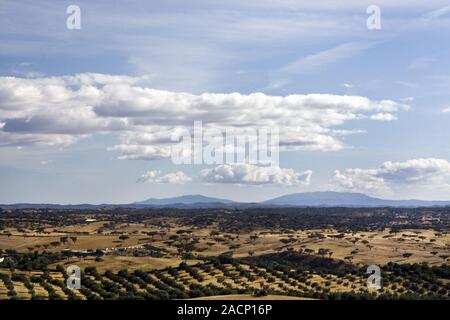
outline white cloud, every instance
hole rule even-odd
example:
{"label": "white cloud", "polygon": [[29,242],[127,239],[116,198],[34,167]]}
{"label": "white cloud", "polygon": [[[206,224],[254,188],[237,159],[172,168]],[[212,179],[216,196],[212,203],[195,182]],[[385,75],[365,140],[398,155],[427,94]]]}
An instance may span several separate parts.
{"label": "white cloud", "polygon": [[179,171],[162,175],[160,170],[152,170],[154,171],[149,171],[142,175],[138,180],[140,182],[156,183],[165,184],[184,184],[193,180],[183,172]]}
{"label": "white cloud", "polygon": [[42,160],[41,162],[40,160],[40,164],[44,166],[48,165],[54,162],[53,160]]}
{"label": "white cloud", "polygon": [[450,13],[450,5],[437,9],[432,11],[428,13],[424,16],[426,19],[430,19],[430,20],[434,19],[438,19],[441,17],[446,15]]}
{"label": "white cloud", "polygon": [[342,85],[346,88],[352,88],[355,86],[353,84],[345,83]]}
{"label": "white cloud", "polygon": [[392,121],[397,120],[397,117],[395,115],[388,113],[376,113],[378,114],[371,115],[370,118],[371,120],[386,121]]}
{"label": "white cloud", "polygon": [[399,80],[394,82],[395,83],[402,86],[409,88],[416,88],[419,86],[415,83],[414,83],[406,81]]}
{"label": "white cloud", "polygon": [[166,158],[169,158],[171,154],[171,150],[170,146],[164,146],[142,145],[134,143],[132,144],[120,144],[107,149],[110,150],[117,150],[121,152],[121,156],[119,156],[119,159],[124,160],[158,160]]}
{"label": "white cloud", "polygon": [[450,162],[444,159],[427,158],[409,160],[404,162],[384,162],[379,168],[373,169],[364,169],[356,168],[346,169],[343,173],[336,169],[334,177],[339,186],[345,189],[359,191],[365,191],[377,194],[384,194],[393,189],[410,185],[421,186],[432,184],[436,187],[446,185],[450,182]]}
{"label": "white cloud", "polygon": [[444,113],[450,113],[450,107],[446,107],[448,108],[445,108],[441,111]]}
{"label": "white cloud", "polygon": [[281,72],[301,74],[304,73],[309,73],[325,67],[330,64],[347,59],[359,54],[375,45],[375,43],[361,42],[349,42],[337,46],[302,58],[287,65],[280,69]]}
{"label": "white cloud", "polygon": [[434,57],[430,56],[425,56],[414,59],[410,64],[409,63],[408,69],[413,70],[417,70],[426,69],[430,67],[436,60]]}
{"label": "white cloud", "polygon": [[374,100],[359,96],[319,94],[272,96],[261,93],[242,94],[238,93],[211,93],[195,94],[152,89],[145,86],[146,77],[134,77],[87,73],[68,76],[29,79],[10,77],[0,77],[0,125],[1,146],[47,145],[52,146],[67,145],[87,136],[98,133],[118,133],[121,142],[109,149],[121,151],[123,159],[158,159],[170,157],[171,138],[174,128],[191,128],[194,121],[203,121],[205,127],[221,129],[226,127],[237,128],[280,127],[280,150],[311,150],[332,151],[344,148],[343,143],[335,137],[333,128],[351,121],[366,119],[388,121],[395,120],[397,112],[406,108],[391,100]]}
{"label": "white cloud", "polygon": [[313,172],[309,170],[302,172],[297,172],[292,169],[287,169],[274,166],[259,166],[248,164],[224,164],[211,169],[205,169],[201,171],[200,175],[205,182],[245,185],[280,185],[291,186],[303,184],[304,185],[309,185],[312,173]]}
{"label": "white cloud", "polygon": [[70,145],[76,142],[78,138],[83,137],[81,136],[76,137],[69,135],[63,135],[43,134],[35,133],[29,134],[4,132],[0,130],[0,147],[20,147],[20,148],[28,146],[49,147],[65,147]]}
{"label": "white cloud", "polygon": [[332,130],[332,134],[336,136],[346,136],[363,133],[364,133],[368,132],[364,130],[351,130],[339,129],[335,129],[337,130]]}

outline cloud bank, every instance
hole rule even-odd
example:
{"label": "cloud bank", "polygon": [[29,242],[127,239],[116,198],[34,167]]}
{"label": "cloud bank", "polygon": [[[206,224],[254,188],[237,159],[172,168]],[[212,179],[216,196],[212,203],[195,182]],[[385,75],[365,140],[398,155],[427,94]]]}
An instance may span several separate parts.
{"label": "cloud bank", "polygon": [[162,174],[160,170],[152,170],[154,171],[149,171],[143,174],[138,180],[138,182],[156,183],[165,184],[184,184],[191,181],[193,180],[183,172],[181,171],[170,173],[163,175]]}
{"label": "cloud bank", "polygon": [[222,130],[226,127],[237,128],[280,127],[280,150],[309,150],[332,151],[344,148],[343,142],[336,137],[334,128],[350,121],[370,120],[389,121],[397,119],[398,112],[408,107],[391,100],[372,100],[366,97],[341,95],[319,94],[272,96],[261,93],[242,94],[238,93],[210,93],[196,94],[158,90],[146,87],[146,78],[87,73],[70,76],[49,77],[29,79],[13,77],[0,77],[0,146],[67,146],[93,134],[118,134],[120,142],[109,149],[120,151],[122,159],[140,159],[149,160],[169,157],[172,144],[170,137],[175,128],[191,128],[194,121],[203,121],[205,128],[216,128]]}
{"label": "cloud bank", "polygon": [[312,171],[308,170],[303,172],[297,172],[292,169],[286,169],[274,166],[267,167],[248,164],[224,164],[211,169],[205,169],[200,172],[200,176],[204,181],[212,183],[219,183],[245,185],[281,185],[286,186],[305,185],[309,185],[311,179]]}
{"label": "cloud bank", "polygon": [[346,169],[343,173],[336,169],[334,177],[339,186],[345,189],[380,194],[386,193],[395,188],[409,186],[413,185],[418,186],[425,186],[429,185],[440,186],[447,186],[450,182],[450,162],[444,159],[427,158],[409,160],[404,162],[396,162],[388,161],[383,163],[379,168],[371,169],[366,169],[356,168]]}

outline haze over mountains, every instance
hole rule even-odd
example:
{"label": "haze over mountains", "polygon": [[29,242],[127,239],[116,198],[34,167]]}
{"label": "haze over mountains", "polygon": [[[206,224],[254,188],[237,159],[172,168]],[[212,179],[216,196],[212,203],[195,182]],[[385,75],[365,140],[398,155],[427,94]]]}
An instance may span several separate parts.
{"label": "haze over mountains", "polygon": [[260,202],[247,203],[245,202],[235,202],[230,200],[199,195],[186,195],[169,198],[152,198],[142,201],[126,204],[102,204],[98,205],[88,204],[64,205],[58,204],[33,204],[25,203],[5,205],[0,205],[3,208],[25,208],[84,209],[104,207],[128,207],[135,208],[158,207],[191,208],[237,207],[342,207],[420,207],[443,206],[450,206],[450,201],[403,200],[387,200],[368,196],[361,193],[339,192],[307,192],[305,193],[298,193],[281,196],[276,198]]}
{"label": "haze over mountains", "polygon": [[409,200],[387,200],[368,196],[361,193],[339,192],[309,192],[305,193],[299,193],[286,195],[262,202],[267,205],[290,206],[324,206],[328,207],[333,206],[356,207],[383,207],[387,206],[400,207],[443,206],[447,206],[450,205],[450,201],[441,201]]}
{"label": "haze over mountains", "polygon": [[231,204],[236,203],[230,200],[210,197],[205,196],[201,195],[186,195],[170,198],[161,198],[163,199],[151,198],[143,201],[132,203],[138,205],[148,205],[157,206],[161,205],[184,204],[186,205],[212,203],[223,204]]}

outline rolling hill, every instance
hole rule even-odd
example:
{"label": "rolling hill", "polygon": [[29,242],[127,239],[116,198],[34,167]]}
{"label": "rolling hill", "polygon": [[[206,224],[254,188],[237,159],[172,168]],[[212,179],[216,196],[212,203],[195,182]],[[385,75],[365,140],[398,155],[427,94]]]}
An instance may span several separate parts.
{"label": "rolling hill", "polygon": [[203,208],[236,207],[240,208],[253,207],[356,207],[419,207],[450,206],[450,201],[402,200],[389,200],[372,197],[361,193],[339,192],[325,191],[327,192],[311,192],[290,194],[260,202],[237,202],[225,199],[205,196],[201,195],[186,195],[168,198],[150,198],[146,200],[127,204],[101,204],[97,205],[89,204],[72,204],[68,205],[56,204],[43,204],[21,203],[0,205],[0,207],[5,209],[28,208],[79,209],[91,209],[103,207],[126,207],[135,208],[158,207],[189,208]]}

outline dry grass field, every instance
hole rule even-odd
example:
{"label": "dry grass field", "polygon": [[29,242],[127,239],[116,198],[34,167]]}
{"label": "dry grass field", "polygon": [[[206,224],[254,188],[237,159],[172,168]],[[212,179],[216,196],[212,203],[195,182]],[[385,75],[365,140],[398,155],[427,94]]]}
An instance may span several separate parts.
{"label": "dry grass field", "polygon": [[[390,233],[388,229],[381,232],[368,232],[340,233],[333,229],[297,231],[287,235],[280,232],[261,230],[250,233],[209,235],[215,230],[208,228],[200,230],[193,229],[186,241],[196,241],[191,252],[206,256],[215,256],[225,252],[233,251],[234,257],[244,257],[250,255],[259,255],[273,253],[290,248],[294,250],[312,250],[317,253],[319,249],[328,249],[331,257],[343,260],[347,259],[354,263],[367,264],[385,264],[389,262],[404,263],[415,263],[426,262],[433,265],[449,262],[439,257],[450,253],[450,233],[440,234],[430,230],[419,229]],[[176,248],[166,245],[170,238],[177,235],[178,230],[174,228],[162,236],[150,238],[142,233],[153,232],[143,225],[135,227],[139,234],[127,234],[128,239],[120,240],[118,235],[109,235],[97,234],[97,229],[93,228],[88,235],[75,235],[71,232],[61,233],[57,236],[53,235],[31,235],[23,234],[13,231],[11,237],[0,233],[0,249],[4,250],[11,249],[22,253],[37,251],[59,252],[64,250],[88,252],[99,249],[112,251],[129,250],[148,244],[161,249],[166,255],[162,258],[141,259],[137,257],[129,258],[115,256],[97,264],[100,269],[105,269],[105,265],[110,265],[114,270],[116,264],[134,268],[142,267],[146,269],[161,268],[177,264],[181,262]],[[78,238],[75,243],[69,239],[66,243],[60,243],[61,237],[74,237]],[[79,259],[74,261],[84,266],[92,262],[88,259]],[[404,257],[404,253],[411,253],[410,257]],[[315,234],[320,234],[320,237],[310,237]],[[285,239],[291,242],[282,243]],[[256,235],[256,239],[250,239]]]}
{"label": "dry grass field", "polygon": [[[212,299],[211,294],[226,291],[228,298],[252,299],[254,291],[265,291],[259,298],[276,297],[316,298],[326,294],[346,293],[367,294],[366,275],[361,273],[364,267],[372,264],[383,266],[390,264],[412,266],[425,263],[429,268],[449,265],[450,239],[447,222],[433,225],[414,216],[400,229],[397,220],[387,223],[382,219],[379,226],[372,224],[349,228],[336,223],[321,227],[322,221],[314,222],[315,216],[306,218],[314,221],[306,227],[296,226],[305,223],[297,217],[286,216],[287,225],[277,225],[272,216],[264,216],[250,224],[244,221],[236,226],[229,213],[220,213],[211,218],[209,212],[202,218],[197,219],[196,215],[177,214],[139,215],[98,213],[97,215],[81,211],[65,215],[33,213],[0,216],[0,252],[3,259],[0,268],[3,279],[0,283],[0,299],[60,298],[65,299],[79,297],[83,299],[108,298],[109,294],[118,299],[130,296],[158,297],[166,283],[159,289],[150,283],[147,289],[134,291],[116,279],[123,289],[112,287],[102,280],[108,274],[144,272],[153,277],[155,272],[173,286],[162,298],[188,298],[205,297]],[[64,274],[60,271],[74,264],[83,270],[94,267],[99,276],[84,274],[85,279],[90,279],[100,287],[105,286],[114,292],[108,294],[97,288],[86,287],[84,293],[78,291],[73,296],[66,291]],[[391,295],[417,292],[429,295],[437,291],[444,293],[448,288],[450,281],[444,276],[437,279],[437,288],[432,287],[435,283],[412,290],[409,282],[389,283],[385,285],[383,293]],[[291,253],[313,261],[313,265],[293,265],[288,261],[276,272],[277,256],[282,253]],[[323,263],[337,263],[348,266],[347,274],[335,273],[330,270],[315,270],[316,259],[322,259]],[[234,261],[205,268],[214,258],[225,256]],[[43,277],[42,269],[50,271],[41,282],[33,282],[30,278]],[[293,275],[300,270],[307,273],[301,276],[301,282]],[[184,270],[181,265],[192,267],[194,271]],[[236,220],[249,218],[245,216],[236,216]],[[349,267],[360,268],[349,272]],[[273,257],[271,262],[267,263],[267,257]],[[139,281],[130,285],[139,287]]]}

